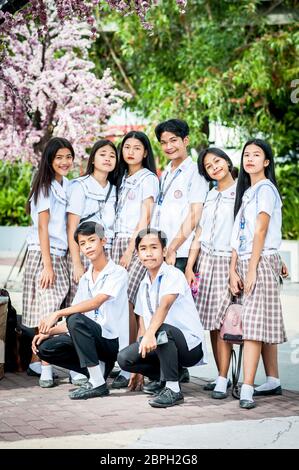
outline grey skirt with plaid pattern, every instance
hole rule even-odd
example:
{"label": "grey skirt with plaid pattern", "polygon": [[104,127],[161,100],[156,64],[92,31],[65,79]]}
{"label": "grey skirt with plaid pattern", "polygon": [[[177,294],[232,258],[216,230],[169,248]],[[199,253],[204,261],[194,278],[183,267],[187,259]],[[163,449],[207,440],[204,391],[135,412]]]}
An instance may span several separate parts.
{"label": "grey skirt with plaid pattern", "polygon": [[[244,340],[250,340],[259,341],[270,344],[279,344],[287,341],[282,312],[280,297],[280,285],[279,278],[282,264],[280,255],[277,253],[269,256],[261,256],[257,269],[257,277],[255,287],[250,295],[241,294],[237,301],[243,305],[242,314],[242,327]],[[249,260],[238,258],[237,270],[243,282],[246,276],[248,270]],[[225,314],[225,306],[220,313],[216,323],[219,329]]]}
{"label": "grey skirt with plaid pattern", "polygon": [[195,303],[204,329],[209,330],[213,330],[217,329],[216,324],[216,320],[219,314],[220,309],[222,309],[225,304],[229,305],[230,301],[230,294],[228,289],[229,281],[229,271],[230,257],[218,256],[206,253],[202,250],[199,256],[195,272],[199,273],[200,277],[198,289],[198,293],[195,299]]}
{"label": "grey skirt with plaid pattern", "polygon": [[[129,276],[128,285],[128,298],[131,303],[135,305],[138,289],[141,282],[144,277],[146,272],[146,268],[142,264],[137,254],[137,250],[134,250],[133,256],[130,264],[128,268],[128,278]],[[113,241],[112,248],[112,254],[111,256],[114,262],[118,264],[122,256],[126,250],[128,246],[130,241],[130,237],[117,237],[117,235]]]}
{"label": "grey skirt with plaid pattern", "polygon": [[42,319],[46,317],[53,312],[59,309],[69,290],[69,278],[67,266],[66,256],[51,255],[52,264],[55,275],[55,281],[53,286],[45,289],[40,288],[40,277],[43,269],[42,256],[40,251],[33,251],[29,250],[27,254],[25,264],[25,268],[23,282],[23,299],[22,322],[26,327],[37,327]]}

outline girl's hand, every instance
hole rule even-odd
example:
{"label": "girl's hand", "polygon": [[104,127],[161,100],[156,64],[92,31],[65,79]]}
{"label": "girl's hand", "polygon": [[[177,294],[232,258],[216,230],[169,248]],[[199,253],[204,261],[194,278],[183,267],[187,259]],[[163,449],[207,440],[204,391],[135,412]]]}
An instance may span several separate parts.
{"label": "girl's hand", "polygon": [[130,391],[141,391],[143,390],[144,380],[144,376],[140,374],[135,373],[131,373],[130,381],[129,382],[128,387]]}
{"label": "girl's hand", "polygon": [[40,281],[40,285],[42,289],[45,289],[53,286],[55,281],[55,277],[56,277],[54,272],[52,266],[48,266],[50,267],[44,267],[41,273]]}
{"label": "girl's hand", "polygon": [[283,261],[282,263],[281,271],[281,275],[283,278],[287,278],[289,276],[289,272],[287,267],[285,263]]}
{"label": "girl's hand", "polygon": [[52,314],[40,321],[38,328],[40,333],[47,334],[48,334],[50,330],[57,322],[59,317],[57,313],[57,312],[52,313]]}
{"label": "girl's hand", "polygon": [[49,338],[50,335],[48,334],[44,334],[40,333],[36,335],[35,335],[32,341],[32,343],[31,347],[34,354],[37,354],[38,352],[38,345],[45,340]]}
{"label": "girl's hand", "polygon": [[176,252],[168,249],[165,260],[167,264],[172,265],[174,266],[176,261]]}
{"label": "girl's hand", "polygon": [[139,354],[141,354],[142,358],[145,358],[146,354],[156,349],[157,348],[157,344],[155,335],[147,332],[144,336],[140,344],[139,349]]}
{"label": "girl's hand", "polygon": [[121,258],[119,264],[123,267],[127,269],[128,269],[129,266],[131,262],[133,254],[134,253],[127,249]]}
{"label": "girl's hand", "polygon": [[80,263],[81,264],[74,265],[73,279],[76,284],[78,284],[80,279],[83,275],[85,272],[84,266]]}
{"label": "girl's hand", "polygon": [[192,283],[194,283],[196,280],[195,275],[192,268],[191,268],[187,266],[185,270],[185,276],[189,286],[191,287]]}
{"label": "girl's hand", "polygon": [[243,288],[243,284],[241,279],[237,272],[234,270],[230,272],[230,289],[233,296],[234,296],[238,295]]}
{"label": "girl's hand", "polygon": [[248,270],[245,280],[244,285],[244,292],[246,295],[250,295],[255,287],[257,274],[256,275],[256,270]]}

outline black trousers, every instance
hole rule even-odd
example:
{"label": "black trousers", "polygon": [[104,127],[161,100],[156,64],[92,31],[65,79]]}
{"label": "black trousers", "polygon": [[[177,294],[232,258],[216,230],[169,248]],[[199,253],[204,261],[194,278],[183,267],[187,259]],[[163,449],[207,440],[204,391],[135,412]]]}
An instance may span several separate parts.
{"label": "black trousers", "polygon": [[156,350],[148,353],[144,359],[138,351],[139,347],[139,343],[135,342],[119,352],[117,359],[119,365],[123,370],[135,373],[139,373],[153,380],[174,381],[178,381],[179,375],[179,370],[183,367],[189,367],[193,366],[199,362],[203,356],[201,343],[193,349],[189,351],[184,335],[179,329],[168,324],[163,323],[157,332],[166,331],[168,339],[167,343],[157,346]]}
{"label": "black trousers", "polygon": [[40,344],[38,355],[40,359],[55,365],[82,373],[88,375],[87,367],[92,367],[99,364],[99,360],[106,363],[104,378],[106,379],[112,369],[116,360],[119,347],[118,338],[114,339],[109,339],[103,338],[101,326],[84,315],[79,313],[71,315],[67,319],[67,324],[70,335],[64,334],[51,337]]}
{"label": "black trousers", "polygon": [[188,261],[188,258],[186,257],[182,257],[180,258],[176,258],[175,267],[179,269],[184,273],[185,273],[186,266]]}

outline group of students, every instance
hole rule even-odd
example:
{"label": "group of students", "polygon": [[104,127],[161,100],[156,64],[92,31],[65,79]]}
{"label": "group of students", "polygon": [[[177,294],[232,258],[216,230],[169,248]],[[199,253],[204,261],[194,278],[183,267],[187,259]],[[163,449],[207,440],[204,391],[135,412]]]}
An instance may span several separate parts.
{"label": "group of students", "polygon": [[[152,407],[167,407],[182,403],[184,399],[179,382],[189,380],[187,367],[207,363],[204,329],[210,331],[212,347],[218,371],[218,378],[206,386],[214,399],[225,399],[230,382],[227,378],[232,347],[220,338],[219,330],[233,295],[241,303],[244,345],[244,380],[240,394],[240,407],[248,409],[255,407],[254,396],[281,394],[277,362],[277,344],[286,341],[279,295],[279,276],[287,273],[278,253],[281,240],[281,200],[276,183],[272,150],[264,140],[256,139],[247,142],[243,148],[237,184],[232,177],[233,164],[227,154],[217,148],[207,148],[199,153],[197,164],[188,156],[189,130],[187,123],[178,119],[171,119],[159,124],[154,131],[169,162],[159,181],[150,141],[143,132],[129,132],[123,139],[118,152],[112,141],[104,140],[96,142],[91,151],[85,175],[70,182],[66,177],[72,167],[74,156],[72,145],[64,138],[52,138],[45,147],[28,201],[33,224],[28,237],[28,253],[25,266],[22,321],[26,326],[38,328],[32,347],[34,356],[28,370],[29,375],[39,375],[41,387],[52,387],[54,383],[52,364],[70,369],[70,381],[79,387],[69,393],[70,399],[84,399],[108,395],[107,378],[117,360],[121,370],[111,386],[117,388],[129,385],[130,389],[142,389],[153,396],[149,402]],[[267,378],[266,383],[254,389],[254,381],[259,358],[262,353]],[[191,289],[199,276],[199,281],[193,300]],[[143,385],[143,377],[149,377],[149,383]]]}

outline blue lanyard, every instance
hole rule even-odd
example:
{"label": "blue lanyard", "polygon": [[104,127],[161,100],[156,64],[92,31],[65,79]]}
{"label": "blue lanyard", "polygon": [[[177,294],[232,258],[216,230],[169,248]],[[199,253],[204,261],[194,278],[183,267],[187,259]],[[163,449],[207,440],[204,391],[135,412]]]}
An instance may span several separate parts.
{"label": "blue lanyard", "polygon": [[[102,279],[101,282],[100,286],[97,288],[98,290],[102,289],[106,280],[108,276],[108,274],[105,274]],[[100,314],[100,308],[96,308],[94,311],[94,321],[96,321],[97,322],[99,314]],[[90,298],[93,298],[93,296],[88,283],[88,290]]]}
{"label": "blue lanyard", "polygon": [[[163,275],[161,275],[158,277],[157,284],[156,300],[156,304],[155,311],[156,311],[159,305],[159,296],[161,284],[161,282]],[[155,312],[153,310],[151,303],[149,292],[149,287],[147,283],[146,286],[146,297],[148,308],[152,316]]]}
{"label": "blue lanyard", "polygon": [[180,174],[182,170],[179,168],[178,168],[175,173],[171,180],[167,186],[165,190],[164,189],[164,185],[165,185],[168,174],[168,172],[166,173],[160,188],[158,199],[158,204],[159,206],[162,205],[164,199],[172,184],[176,177]]}

